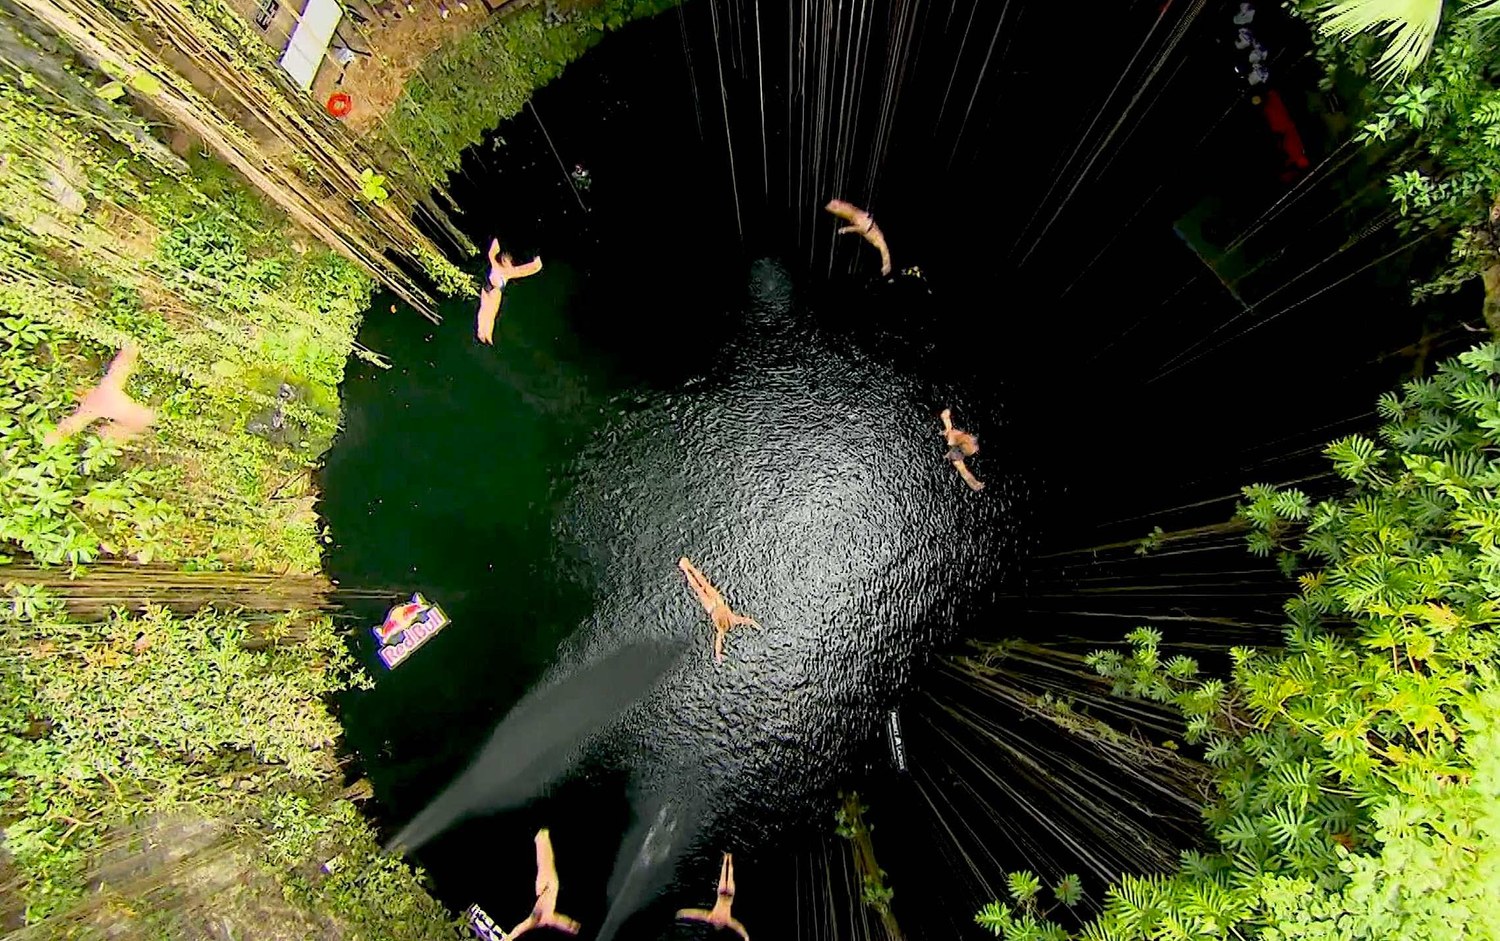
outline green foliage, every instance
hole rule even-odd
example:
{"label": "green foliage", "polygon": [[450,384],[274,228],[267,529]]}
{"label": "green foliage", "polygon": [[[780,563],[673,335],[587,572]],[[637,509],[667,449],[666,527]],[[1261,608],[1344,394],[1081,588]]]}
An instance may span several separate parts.
{"label": "green foliage", "polygon": [[[337,388],[372,284],[352,265],[324,248],[310,246],[224,166],[203,159],[175,169],[138,150],[136,139],[92,114],[55,106],[49,92],[0,82],[0,213],[10,224],[0,247],[0,405],[0,551],[21,550],[46,563],[77,563],[107,555],[148,561],[189,560],[208,566],[286,566],[309,572],[319,565],[318,531],[307,501],[307,471],[338,427]],[[46,431],[74,407],[76,392],[96,382],[114,351],[132,339],[143,349],[129,392],[158,411],[151,433],[121,449],[86,433],[50,449],[41,442]],[[275,413],[294,431],[274,441],[248,430]],[[147,94],[155,78],[111,76]],[[277,396],[284,382],[294,393],[289,402]]]}
{"label": "green foliage", "polygon": [[[17,591],[0,615],[12,652],[0,664],[0,814],[19,822],[7,825],[5,844],[24,872],[32,874],[27,890],[30,914],[39,918],[74,896],[81,886],[81,858],[107,824],[182,801],[210,808],[245,792],[289,781],[311,782],[329,770],[327,746],[340,731],[319,701],[347,680],[349,657],[327,619],[313,620],[305,643],[246,648],[252,628],[239,618],[207,612],[184,621],[157,609],[138,617],[118,614],[101,623],[74,623],[43,590]],[[260,629],[274,634],[283,625],[273,622]]]}
{"label": "green foliage", "polygon": [[[1416,290],[1416,297],[1453,290],[1495,262],[1500,252],[1492,209],[1500,198],[1500,89],[1494,81],[1500,69],[1494,4],[1447,0],[1300,0],[1295,5],[1323,28],[1332,23],[1321,17],[1329,11],[1353,14],[1329,30],[1319,52],[1328,70],[1327,84],[1356,85],[1353,108],[1359,127],[1357,139],[1378,150],[1407,145],[1415,150],[1407,169],[1393,175],[1387,184],[1407,232],[1441,234],[1453,240],[1449,268]],[[1382,52],[1375,23],[1411,23],[1395,30],[1399,38]]]}
{"label": "green foliage", "polygon": [[1014,906],[997,901],[989,903],[975,917],[976,923],[1008,941],[1065,941],[1069,936],[1066,930],[1047,918],[1059,905],[1073,907],[1082,897],[1081,881],[1076,874],[1062,876],[1052,889],[1054,903],[1046,909],[1041,908],[1042,881],[1034,872],[1022,870],[1008,873],[1006,877],[1007,887]]}
{"label": "green foliage", "polygon": [[378,205],[384,203],[389,197],[389,192],[386,186],[386,179],[384,175],[378,174],[371,169],[367,168],[360,173],[358,180],[363,198],[368,201]]}
{"label": "green foliage", "polygon": [[1323,0],[1316,7],[1317,23],[1323,32],[1346,39],[1361,34],[1377,34],[1389,38],[1389,43],[1374,64],[1375,75],[1383,77],[1408,75],[1424,62],[1432,48],[1443,12],[1443,0]]}
{"label": "green foliage", "polygon": [[469,146],[481,143],[485,134],[520,110],[532,92],[562,73],[564,67],[599,42],[607,31],[672,8],[676,0],[601,0],[597,4],[577,10],[561,21],[549,23],[544,8],[532,7],[504,17],[496,17],[481,28],[462,35],[427,59],[418,73],[409,80],[398,102],[379,130],[376,145],[390,153],[389,165],[407,164],[426,185],[440,185],[446,176],[459,167],[460,154]]}
{"label": "green foliage", "polygon": [[[355,929],[356,936],[372,938],[435,939],[456,937],[457,928],[441,905],[432,899],[421,885],[422,871],[414,870],[392,854],[383,852],[357,808],[347,800],[317,801],[304,792],[269,792],[258,802],[258,814],[250,828],[251,836],[259,839],[261,865],[280,880],[289,900],[305,908],[331,917]],[[310,861],[333,861],[314,876],[306,864]]]}
{"label": "green foliage", "polygon": [[[100,623],[77,623],[44,589],[12,587],[0,618],[12,651],[0,664],[0,818],[7,820],[3,845],[21,871],[28,919],[34,922],[66,908],[80,896],[90,855],[111,828],[183,806],[206,817],[231,821],[293,902],[356,928],[365,937],[452,938],[447,916],[403,862],[380,852],[373,835],[353,805],[327,793],[338,771],[331,745],[341,730],[323,704],[331,693],[361,680],[341,638],[327,618],[285,614],[256,622],[208,610],[184,619],[154,609],[137,616],[117,613]],[[312,874],[335,854],[341,863],[326,877]]]}
{"label": "green foliage", "polygon": [[[1314,505],[1306,493],[1260,485],[1247,487],[1237,516],[1248,523],[1251,552],[1281,552],[1306,568],[1286,606],[1285,647],[1266,651],[1233,648],[1229,679],[1201,678],[1196,662],[1164,653],[1162,633],[1146,626],[1127,635],[1128,650],[1097,650],[1087,660],[1120,694],[1171,704],[1184,716],[1187,742],[1198,744],[1214,772],[1214,795],[1204,812],[1217,852],[1185,854],[1172,875],[1125,879],[1107,891],[1101,915],[1079,935],[1092,940],[1233,937],[1271,939],[1500,938],[1500,687],[1500,429],[1500,345],[1486,344],[1441,364],[1436,374],[1381,398],[1379,442],[1358,435],[1331,443],[1326,452],[1349,491]],[[978,920],[1006,938],[1037,936],[1020,911],[995,902]]]}

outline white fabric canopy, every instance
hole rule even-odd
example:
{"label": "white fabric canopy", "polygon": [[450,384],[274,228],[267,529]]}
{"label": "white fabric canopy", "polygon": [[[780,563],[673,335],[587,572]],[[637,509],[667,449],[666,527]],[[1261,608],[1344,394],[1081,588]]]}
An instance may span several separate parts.
{"label": "white fabric canopy", "polygon": [[304,91],[310,91],[319,67],[343,16],[343,11],[336,0],[308,0],[279,64]]}

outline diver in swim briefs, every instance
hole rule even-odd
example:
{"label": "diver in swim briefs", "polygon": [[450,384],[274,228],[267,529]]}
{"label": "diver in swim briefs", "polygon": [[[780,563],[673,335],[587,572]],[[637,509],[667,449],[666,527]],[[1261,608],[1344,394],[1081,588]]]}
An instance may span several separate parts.
{"label": "diver in swim briefs", "polygon": [[535,886],[537,901],[530,915],[509,933],[509,937],[513,938],[536,927],[552,928],[575,936],[582,926],[576,921],[555,911],[560,887],[549,830],[544,828],[538,831],[535,837],[537,861],[537,874]]}
{"label": "diver in swim briefs", "polygon": [[984,486],[973,474],[967,466],[965,459],[977,453],[979,449],[978,440],[975,435],[954,427],[951,420],[951,409],[944,409],[940,416],[944,426],[943,434],[949,449],[944,458],[952,463],[961,477],[970,488],[976,491],[982,490]]}
{"label": "diver in swim briefs", "polygon": [[714,645],[716,663],[724,661],[724,643],[728,632],[732,627],[744,625],[761,627],[754,619],[740,615],[731,610],[722,595],[712,584],[687,558],[679,559],[679,567],[686,576],[690,589],[694,592],[710,617],[716,631]]}
{"label": "diver in swim briefs", "polygon": [[891,256],[883,234],[871,214],[841,199],[833,199],[824,207],[827,211],[850,223],[839,230],[839,234],[858,234],[879,251],[882,260],[881,275],[890,275],[892,268]]}
{"label": "diver in swim briefs", "polygon": [[142,433],[154,422],[155,411],[136,402],[124,389],[140,352],[134,344],[127,344],[117,352],[98,385],[81,395],[79,404],[71,414],[45,435],[44,444],[51,446],[81,431],[99,419],[107,420],[99,430],[100,437],[117,442],[122,442]]}
{"label": "diver in swim briefs", "polygon": [[524,265],[515,265],[510,255],[501,252],[498,240],[494,239],[488,249],[490,268],[486,286],[480,293],[476,334],[480,342],[492,345],[494,326],[500,311],[503,290],[509,281],[534,275],[542,269],[543,265],[539,256]]}
{"label": "diver in swim briefs", "polygon": [[717,928],[728,928],[734,931],[745,941],[749,941],[748,932],[742,924],[730,915],[735,893],[732,854],[724,853],[716,900],[712,910],[694,909],[685,909],[679,910],[676,917],[680,920],[692,920],[705,922]]}

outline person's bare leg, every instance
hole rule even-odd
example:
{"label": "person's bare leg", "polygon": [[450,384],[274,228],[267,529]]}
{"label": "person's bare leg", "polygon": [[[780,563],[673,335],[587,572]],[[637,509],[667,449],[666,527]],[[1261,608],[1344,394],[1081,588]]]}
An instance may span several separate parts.
{"label": "person's bare leg", "polygon": [[944,433],[945,437],[950,433],[954,431],[954,427],[951,420],[951,409],[945,408],[942,412],[940,417],[944,426]]}
{"label": "person's bare leg", "polygon": [[707,578],[684,556],[679,561],[679,567],[684,573],[688,581],[690,589],[694,592],[707,612],[712,615],[718,604],[723,602]]}
{"label": "person's bare leg", "polygon": [[962,478],[971,489],[978,491],[984,489],[984,484],[975,477],[963,460],[953,461],[955,467]]}
{"label": "person's bare leg", "polygon": [[536,870],[535,895],[542,896],[549,888],[557,883],[557,876],[554,853],[550,840],[550,833],[548,829],[544,828],[538,831],[534,838],[536,857]]}
{"label": "person's bare leg", "polygon": [[715,661],[721,663],[725,660],[724,647],[727,634],[727,629],[716,626],[716,630],[714,642],[714,647]]}
{"label": "person's bare leg", "polygon": [[100,416],[93,408],[86,404],[80,406],[45,436],[44,443],[48,446],[54,445],[80,432]]}
{"label": "person's bare leg", "polygon": [[537,917],[533,914],[515,927],[507,936],[513,938],[525,933],[538,925]]}
{"label": "person's bare leg", "polygon": [[754,619],[746,616],[731,612],[731,622],[732,626],[750,626],[758,629],[762,626]]}
{"label": "person's bare leg", "polygon": [[494,326],[499,314],[503,292],[491,286],[481,291],[477,317],[476,336],[483,344],[492,345]]}
{"label": "person's bare leg", "polygon": [[735,886],[733,870],[732,854],[725,853],[721,871],[720,891],[732,901],[735,894]]}
{"label": "person's bare leg", "polygon": [[889,276],[892,270],[892,264],[891,255],[883,236],[873,243],[878,250],[882,260],[881,272],[883,276]]}

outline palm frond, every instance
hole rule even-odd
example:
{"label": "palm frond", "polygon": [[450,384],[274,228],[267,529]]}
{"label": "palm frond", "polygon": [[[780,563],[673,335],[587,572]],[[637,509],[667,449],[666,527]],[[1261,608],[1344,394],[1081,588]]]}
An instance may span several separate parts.
{"label": "palm frond", "polygon": [[[1443,0],[1332,0],[1318,11],[1318,26],[1323,33],[1346,39],[1362,34],[1372,34],[1386,38],[1389,44],[1374,65],[1374,75],[1386,79],[1405,77],[1423,63],[1431,52],[1443,13]],[[1500,8],[1498,0],[1474,0],[1470,7]]]}
{"label": "palm frond", "polygon": [[1480,20],[1500,18],[1500,0],[1469,0],[1461,10],[1461,16]]}

